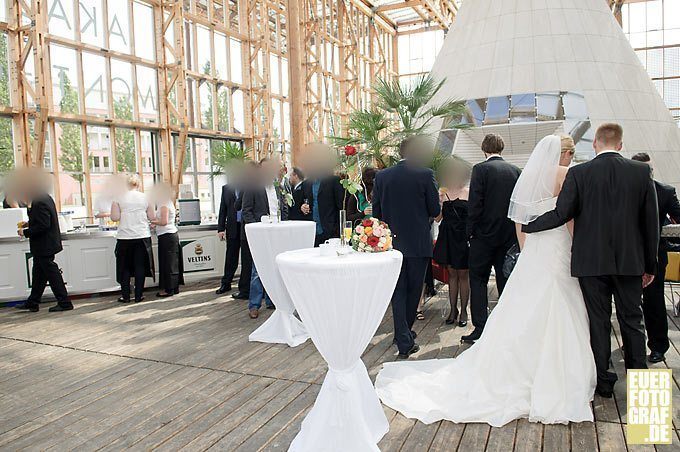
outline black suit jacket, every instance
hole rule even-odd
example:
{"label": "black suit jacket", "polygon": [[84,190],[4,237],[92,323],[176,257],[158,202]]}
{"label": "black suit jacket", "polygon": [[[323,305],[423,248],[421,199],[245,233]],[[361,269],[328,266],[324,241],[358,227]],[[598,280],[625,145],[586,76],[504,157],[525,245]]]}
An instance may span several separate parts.
{"label": "black suit jacket", "polygon": [[[658,181],[655,181],[655,185],[657,197],[659,220],[659,226],[660,230],[667,222],[669,216],[673,221],[675,223],[680,223],[680,203],[677,197],[675,188],[669,185],[664,184]],[[659,253],[666,252],[668,251],[668,242],[665,238],[660,238],[659,249]]]}
{"label": "black suit jacket", "polygon": [[[328,176],[321,179],[318,194],[318,206],[320,223],[323,229],[323,235],[326,237],[339,237],[340,232],[339,221],[339,213],[343,208],[343,202],[345,193],[338,176]],[[306,180],[303,184],[303,189],[304,195],[310,202],[310,206],[313,212],[314,207],[313,180]]]}
{"label": "black suit jacket", "polygon": [[[265,188],[253,188],[245,190],[242,195],[242,217],[244,225],[261,221],[261,217],[265,215],[269,215],[269,203]],[[278,203],[278,207],[281,213],[281,220],[288,220],[288,205],[283,201],[282,194],[279,188],[275,187],[277,193]]]}
{"label": "black suit jacket", "polygon": [[307,196],[307,192],[308,186],[303,182],[297,185],[292,191],[293,201],[293,206],[289,210],[289,220],[301,220],[314,221],[310,210],[310,213],[305,215],[301,210],[301,207],[305,202],[306,199],[309,203],[311,210],[312,203],[312,196]]}
{"label": "black suit jacket", "polygon": [[222,187],[222,191],[218,217],[218,232],[226,231],[227,238],[232,239],[238,239],[240,234],[240,225],[237,219],[237,213],[239,209],[236,208],[237,202],[236,189],[227,184]]}
{"label": "black suit jacket", "polygon": [[494,247],[508,246],[516,240],[515,224],[508,217],[508,212],[511,196],[520,174],[519,168],[505,161],[499,156],[489,159],[474,166],[472,172],[468,205],[467,233],[470,238],[479,239]]}
{"label": "black suit jacket", "polygon": [[585,277],[615,275],[626,276],[639,276],[645,273],[654,274],[656,270],[660,228],[655,184],[651,177],[650,168],[646,164],[626,159],[617,152],[608,152],[599,155],[589,162],[572,167],[567,174],[554,210],[543,214],[530,224],[523,227],[524,232],[535,232],[556,228],[574,218],[574,231],[571,266],[573,277]]}
{"label": "black suit jacket", "polygon": [[35,256],[46,257],[52,256],[62,251],[62,245],[61,236],[56,208],[54,201],[48,194],[44,194],[34,200],[28,210],[29,223],[28,228],[24,229],[24,236],[29,238],[29,244],[31,253]]}
{"label": "black suit jacket", "polygon": [[438,216],[441,210],[439,202],[438,187],[432,170],[410,164],[405,160],[400,163],[377,173],[375,180],[372,200],[373,216],[386,222],[389,226],[393,234],[393,246],[406,257],[431,257],[433,248],[430,230],[430,218]]}

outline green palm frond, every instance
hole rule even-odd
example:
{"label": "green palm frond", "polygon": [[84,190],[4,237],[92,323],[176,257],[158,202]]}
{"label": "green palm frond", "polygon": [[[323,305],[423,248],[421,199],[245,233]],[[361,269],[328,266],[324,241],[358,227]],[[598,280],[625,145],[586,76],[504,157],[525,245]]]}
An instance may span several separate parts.
{"label": "green palm frond", "polygon": [[237,163],[241,163],[250,160],[251,149],[241,145],[242,144],[230,141],[211,141],[210,150],[212,164],[211,173],[211,178],[224,174],[228,166]]}

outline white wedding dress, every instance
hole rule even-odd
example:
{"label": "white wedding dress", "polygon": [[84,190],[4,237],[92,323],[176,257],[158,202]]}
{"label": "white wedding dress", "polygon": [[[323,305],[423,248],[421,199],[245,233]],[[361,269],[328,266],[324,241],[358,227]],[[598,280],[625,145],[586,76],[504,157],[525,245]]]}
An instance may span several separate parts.
{"label": "white wedding dress", "polygon": [[[449,359],[386,363],[376,379],[376,390],[383,403],[410,418],[416,418],[427,424],[444,419],[459,423],[478,422],[501,426],[517,418],[527,418],[533,422],[558,423],[593,421],[593,414],[590,406],[596,382],[596,371],[590,346],[588,316],[577,279],[570,277],[571,237],[565,225],[553,230],[527,235],[524,247],[497,305],[490,315],[481,338],[457,358]],[[542,212],[554,207],[556,197],[543,201]]]}

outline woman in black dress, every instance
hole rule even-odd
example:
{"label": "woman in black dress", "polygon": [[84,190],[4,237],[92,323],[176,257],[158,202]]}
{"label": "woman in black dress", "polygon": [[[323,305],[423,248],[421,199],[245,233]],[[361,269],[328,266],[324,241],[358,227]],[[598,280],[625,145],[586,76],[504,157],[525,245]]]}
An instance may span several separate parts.
{"label": "woman in black dress", "polygon": [[[466,232],[467,210],[469,191],[467,187],[470,175],[470,165],[464,160],[454,157],[444,165],[440,173],[443,187],[440,191],[440,200],[442,204],[441,223],[439,227],[439,233],[434,250],[433,258],[438,264],[447,266],[449,275],[449,300],[451,308],[450,314],[445,324],[453,324],[457,322],[460,327],[467,326],[468,316],[467,310],[470,292],[468,263],[469,253],[469,245]],[[460,311],[457,305],[460,296]]]}

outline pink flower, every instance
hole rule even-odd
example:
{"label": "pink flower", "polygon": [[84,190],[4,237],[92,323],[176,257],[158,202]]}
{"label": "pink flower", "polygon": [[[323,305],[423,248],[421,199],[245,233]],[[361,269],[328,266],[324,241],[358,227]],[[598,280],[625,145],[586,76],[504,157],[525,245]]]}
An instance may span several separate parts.
{"label": "pink flower", "polygon": [[364,227],[360,225],[356,227],[355,232],[358,234],[363,234],[364,232]]}
{"label": "pink flower", "polygon": [[380,226],[378,226],[373,229],[373,235],[377,237],[383,237],[385,234],[385,230]]}
{"label": "pink flower", "polygon": [[368,239],[366,235],[362,235],[360,238],[361,242],[363,243],[367,243]]}

